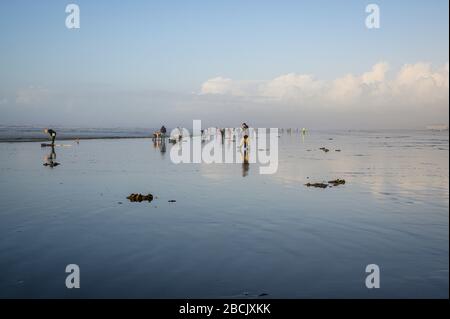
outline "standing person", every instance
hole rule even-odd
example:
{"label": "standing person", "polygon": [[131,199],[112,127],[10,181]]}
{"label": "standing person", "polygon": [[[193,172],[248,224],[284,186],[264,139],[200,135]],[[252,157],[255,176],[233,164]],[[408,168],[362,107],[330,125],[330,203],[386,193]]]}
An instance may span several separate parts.
{"label": "standing person", "polygon": [[249,133],[249,127],[244,121],[241,126],[242,132],[244,135],[248,135]]}
{"label": "standing person", "polygon": [[52,129],[45,128],[44,131],[44,133],[49,134],[52,140],[52,141],[51,145],[54,146],[55,144],[56,132]]}
{"label": "standing person", "polygon": [[167,131],[164,125],[163,125],[160,130],[160,132],[163,138],[164,136],[165,138],[166,131]]}

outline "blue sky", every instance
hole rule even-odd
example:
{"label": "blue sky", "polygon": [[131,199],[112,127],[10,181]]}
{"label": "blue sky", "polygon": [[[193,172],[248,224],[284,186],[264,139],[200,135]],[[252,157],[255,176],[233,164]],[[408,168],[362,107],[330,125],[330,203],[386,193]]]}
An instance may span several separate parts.
{"label": "blue sky", "polygon": [[[52,111],[54,123],[70,123],[67,118],[74,109],[79,113],[86,111],[72,99],[71,106],[59,114],[48,105],[66,102],[72,91],[78,98],[84,94],[87,101],[91,91],[123,93],[123,101],[135,101],[138,114],[153,114],[159,110],[152,97],[147,104],[138,97],[158,92],[157,101],[169,108],[199,91],[206,80],[218,77],[242,81],[269,81],[283,74],[309,74],[323,81],[332,81],[349,73],[357,75],[368,71],[378,62],[387,61],[391,70],[399,70],[403,65],[425,62],[437,68],[448,63],[448,0],[420,1],[363,1],[357,0],[335,1],[266,1],[262,0],[192,1],[84,1],[72,1],[81,7],[81,29],[72,31],[65,27],[65,7],[69,1],[0,1],[0,98],[4,120],[15,124],[34,121],[32,116],[21,117],[12,100],[20,89],[33,88],[52,93],[52,101],[40,109]],[[365,27],[365,6],[370,3],[377,3],[381,10],[381,29],[371,31]],[[111,116],[111,124],[120,124],[119,104],[110,110],[113,114],[117,108],[117,117]],[[229,104],[224,96],[211,102],[221,108]],[[31,112],[37,122],[41,122],[40,112]],[[96,107],[94,98],[90,98],[92,107]],[[73,119],[82,122],[82,115]],[[232,99],[235,104],[244,103]]]}

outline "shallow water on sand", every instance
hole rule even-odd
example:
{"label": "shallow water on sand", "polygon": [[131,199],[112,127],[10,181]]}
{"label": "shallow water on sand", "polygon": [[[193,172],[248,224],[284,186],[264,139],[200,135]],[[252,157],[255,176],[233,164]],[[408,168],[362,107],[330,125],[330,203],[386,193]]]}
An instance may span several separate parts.
{"label": "shallow water on sand", "polygon": [[[43,158],[50,151],[35,143],[0,143],[0,297],[45,297],[238,298],[251,298],[266,294],[268,298],[341,297],[373,298],[396,297],[448,297],[449,245],[449,132],[409,131],[337,132],[313,132],[303,138],[297,134],[283,134],[279,140],[279,169],[275,175],[260,175],[257,163],[246,168],[241,164],[173,164],[170,160],[170,143],[164,154],[148,139],[112,140],[91,140],[56,149],[57,161],[62,164],[56,168],[43,167]],[[365,287],[365,266],[374,263],[380,266],[382,288],[370,290]],[[65,286],[65,266],[74,263],[81,268],[81,289],[68,290]],[[325,189],[307,188],[305,182],[326,181],[337,178],[346,179],[346,185]],[[158,197],[152,203],[129,203],[125,197],[136,192],[153,194]],[[327,154],[320,147],[330,148]]]}

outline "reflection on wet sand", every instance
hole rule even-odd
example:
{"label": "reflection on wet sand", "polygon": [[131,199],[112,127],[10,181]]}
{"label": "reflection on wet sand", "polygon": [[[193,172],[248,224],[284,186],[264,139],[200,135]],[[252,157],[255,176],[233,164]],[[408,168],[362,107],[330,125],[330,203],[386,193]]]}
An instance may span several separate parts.
{"label": "reflection on wet sand", "polygon": [[[381,133],[377,133],[377,139],[368,133],[364,134],[356,132],[344,132],[332,133],[312,133],[295,135],[281,134],[279,149],[279,168],[276,174],[266,176],[269,180],[291,187],[297,187],[306,183],[327,181],[339,178],[344,179],[348,182],[343,188],[352,187],[354,191],[361,193],[368,193],[375,198],[382,200],[399,199],[403,202],[416,202],[420,200],[426,200],[437,196],[448,201],[449,192],[448,187],[449,180],[448,171],[448,152],[443,152],[441,148],[448,150],[448,136],[441,137],[420,135],[419,139],[413,133],[406,139],[404,134],[390,134],[389,138],[384,138]],[[201,172],[204,177],[216,179],[226,179],[230,177],[230,173],[235,174],[233,167],[228,165],[201,165]],[[242,161],[241,174],[244,178],[249,176],[249,153],[240,152],[240,157]],[[226,147],[235,147],[235,143],[227,140]],[[321,147],[326,147],[330,152],[322,152]],[[436,170],[441,171],[439,175]],[[361,154],[365,156],[356,156]]]}
{"label": "reflection on wet sand", "polygon": [[56,161],[56,155],[55,148],[52,144],[50,153],[44,156],[44,166],[49,166],[47,167],[53,168],[61,164],[57,162]]}
{"label": "reflection on wet sand", "polygon": [[240,153],[241,153],[242,163],[242,177],[246,177],[248,175],[249,167],[250,167],[249,160],[249,151],[247,150],[241,150]]}
{"label": "reflection on wet sand", "polygon": [[[330,179],[341,178],[345,179],[349,182],[347,186],[359,192],[366,192],[379,199],[403,199],[403,201],[414,201],[438,196],[448,200],[448,155],[441,152],[435,144],[442,144],[441,147],[448,148],[448,136],[444,136],[439,140],[432,136],[417,136],[413,134],[407,138],[403,135],[390,134],[388,143],[384,141],[378,135],[376,139],[369,134],[363,135],[357,132],[345,134],[341,133],[330,139],[329,135],[324,134],[308,135],[299,147],[293,148],[290,141],[286,143],[280,142],[280,163],[278,172],[270,177],[283,184],[292,185],[313,181],[326,181]],[[320,151],[321,146],[334,150],[329,152]],[[443,174],[437,174],[435,170],[440,170]]]}
{"label": "reflection on wet sand", "polygon": [[[0,169],[2,176],[0,185],[3,237],[0,241],[0,258],[3,272],[9,274],[0,284],[0,297],[14,298],[65,297],[67,292],[65,286],[49,284],[48,278],[54,278],[54,265],[65,265],[67,256],[100,267],[85,267],[85,276],[100,278],[105,275],[103,265],[108,265],[108,285],[96,285],[95,291],[80,290],[80,297],[122,298],[131,296],[160,298],[248,296],[266,293],[272,298],[295,297],[370,297],[361,275],[367,262],[377,262],[385,269],[390,269],[389,284],[378,291],[380,298],[396,297],[415,298],[448,298],[448,134],[436,136],[410,132],[411,138],[395,138],[395,134],[373,133],[313,132],[305,136],[304,144],[299,134],[281,134],[279,141],[279,169],[274,175],[261,175],[251,157],[260,150],[252,147],[249,154],[239,153],[237,142],[226,141],[221,146],[233,150],[235,164],[191,164],[175,165],[168,154],[161,156],[162,142],[139,139],[115,140],[92,140],[74,148],[57,151],[64,164],[56,170],[42,167],[42,157],[46,153],[45,163],[54,163],[57,157],[49,147],[37,155],[35,143],[0,144]],[[346,179],[346,184],[326,190],[304,187],[306,182],[329,181],[337,178]],[[125,202],[123,198],[132,193],[155,194],[151,204]],[[166,141],[167,153],[190,144],[187,138],[173,145]],[[152,285],[135,285],[143,275],[153,279]],[[329,290],[315,284],[319,277],[331,287],[340,288]],[[349,282],[361,282],[361,287],[355,289]],[[266,279],[275,273],[277,277],[274,282]],[[218,284],[199,285],[199,278],[205,282]],[[321,146],[331,150],[327,153],[320,151]],[[222,281],[217,282],[217,268]],[[16,280],[24,281],[22,285],[15,285]],[[35,284],[44,289],[31,289]]]}
{"label": "reflection on wet sand", "polygon": [[166,138],[164,137],[156,137],[152,138],[154,148],[159,150],[161,153],[161,155],[164,155],[166,152]]}

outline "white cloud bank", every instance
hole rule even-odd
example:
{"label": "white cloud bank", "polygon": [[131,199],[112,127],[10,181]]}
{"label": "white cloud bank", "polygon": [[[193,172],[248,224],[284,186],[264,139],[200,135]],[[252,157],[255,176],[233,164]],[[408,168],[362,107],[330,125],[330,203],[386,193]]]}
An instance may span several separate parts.
{"label": "white cloud bank", "polygon": [[400,107],[439,107],[448,106],[449,86],[449,66],[448,62],[443,66],[434,69],[430,63],[406,64],[394,74],[390,73],[388,63],[382,62],[376,64],[368,71],[360,75],[348,74],[331,81],[322,81],[310,75],[292,73],[280,76],[268,81],[238,81],[221,77],[212,78],[202,84],[200,95],[232,96],[260,102],[273,102],[301,107],[314,108],[318,107],[346,109],[350,108],[385,107],[393,108]]}
{"label": "white cloud bank", "polygon": [[36,85],[8,91],[0,89],[0,124],[18,124],[55,123],[64,125],[117,126],[127,126],[160,127],[162,122],[167,126],[190,126],[193,119],[201,119],[205,125],[230,127],[246,122],[255,127],[293,127],[350,129],[407,128],[422,128],[431,124],[448,124],[449,106],[449,64],[434,68],[430,63],[409,64],[392,71],[387,63],[381,62],[361,74],[348,74],[332,80],[321,80],[311,75],[290,73],[265,81],[240,81],[218,76],[203,83],[200,94],[191,94],[145,90],[129,90],[99,87],[48,87]]}

